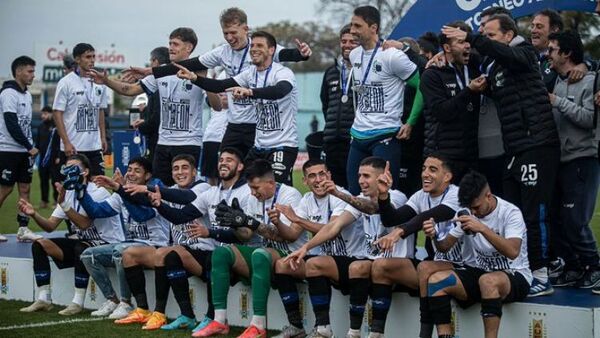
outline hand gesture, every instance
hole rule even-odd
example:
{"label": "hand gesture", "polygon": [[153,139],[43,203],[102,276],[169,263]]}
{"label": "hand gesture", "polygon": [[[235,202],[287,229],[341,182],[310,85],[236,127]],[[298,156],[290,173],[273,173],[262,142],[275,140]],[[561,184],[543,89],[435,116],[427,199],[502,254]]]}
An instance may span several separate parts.
{"label": "hand gesture", "polygon": [[280,204],[276,204],[274,208],[286,217],[286,218],[292,222],[297,223],[300,219],[300,218],[294,211],[291,206],[287,205]]}
{"label": "hand gesture", "polygon": [[305,256],[306,256],[308,250],[306,246],[304,244],[302,247],[288,255],[285,259],[284,257],[284,263],[288,263],[293,271],[297,270]]}
{"label": "hand gesture", "polygon": [[148,189],[146,185],[128,184],[127,184],[123,187],[125,192],[132,196],[138,194],[146,194],[148,193]]}
{"label": "hand gesture", "polygon": [[278,208],[270,208],[267,210],[267,214],[269,218],[270,222],[276,225],[280,223],[280,212],[276,209]]}
{"label": "hand gesture", "polygon": [[312,51],[310,47],[307,43],[303,42],[302,43],[299,39],[295,39],[295,42],[300,53],[304,58],[307,58],[311,56],[312,55]]}
{"label": "hand gesture", "polygon": [[121,185],[124,185],[125,183],[125,179],[121,172],[119,168],[117,167],[113,174],[112,180],[113,178],[113,180]]}
{"label": "hand gesture", "polygon": [[32,217],[34,216],[36,211],[35,210],[32,204],[26,200],[22,198],[20,198],[17,204],[17,207],[20,212],[28,216]]}
{"label": "hand gesture", "polygon": [[402,140],[409,140],[411,135],[412,130],[412,126],[410,124],[406,123],[404,124],[403,124],[396,136],[397,139]]}
{"label": "hand gesture", "polygon": [[325,180],[321,182],[321,188],[327,193],[336,196],[336,195],[338,192],[337,188],[335,184],[332,180]]}
{"label": "hand gesture", "polygon": [[190,224],[188,230],[187,228],[186,232],[190,239],[202,238],[206,238],[210,235],[209,234],[208,228],[199,221],[195,220],[192,224]]}
{"label": "hand gesture", "polygon": [[248,226],[249,221],[251,221],[251,217],[247,216],[240,207],[237,198],[233,198],[231,206],[227,206],[225,200],[221,201],[217,206],[215,212],[216,220],[220,226],[232,227],[233,228],[244,227]]}
{"label": "hand gesture", "polygon": [[404,232],[402,228],[396,228],[386,235],[376,240],[373,244],[379,247],[381,250],[388,251],[392,250],[394,246],[400,239]]}
{"label": "hand gesture", "polygon": [[33,148],[28,151],[28,152],[31,157],[35,157],[39,152],[39,150],[37,148],[33,147]]}
{"label": "hand gesture", "polygon": [[470,81],[469,85],[468,86],[470,90],[474,92],[479,93],[483,92],[487,87],[487,80],[485,76],[484,75],[480,75],[480,76]]}
{"label": "hand gesture", "polygon": [[252,97],[253,93],[252,89],[247,88],[243,87],[233,87],[226,89],[227,92],[231,92],[234,98],[240,100],[238,99],[243,99],[247,97]]}
{"label": "hand gesture", "polygon": [[127,69],[126,69],[121,72],[121,79],[126,82],[134,82],[152,74],[152,68],[150,67],[131,67]]}
{"label": "hand gesture", "polygon": [[480,233],[484,231],[487,227],[482,223],[475,217],[471,215],[463,215],[458,217],[454,220],[460,222],[461,227],[466,234],[471,234]]}
{"label": "hand gesture", "polygon": [[404,47],[404,43],[400,41],[396,40],[385,40],[382,45],[382,50],[386,50],[390,48],[395,48],[399,50],[402,50]]}
{"label": "hand gesture", "polygon": [[423,222],[423,231],[426,236],[433,239],[436,235],[435,224],[435,222],[433,218],[431,218]]}
{"label": "hand gesture", "polygon": [[393,184],[393,178],[390,170],[390,166],[389,161],[386,161],[386,165],[383,174],[379,175],[377,181],[377,185],[378,189],[379,199],[386,200],[389,196],[389,191]]}
{"label": "hand gesture", "polygon": [[155,185],[155,191],[153,192],[148,192],[148,197],[153,207],[160,207],[162,201],[162,197],[160,191],[160,187],[157,185]]}
{"label": "hand gesture", "polygon": [[64,201],[66,192],[62,184],[58,182],[55,182],[54,185],[55,185],[55,189],[57,192],[58,193],[56,202],[61,205]]}
{"label": "hand gesture", "polygon": [[100,72],[92,68],[89,72],[90,77],[93,81],[95,83],[99,85],[106,85],[108,82],[108,75],[105,69],[101,72]]}
{"label": "hand gesture", "polygon": [[180,78],[188,80],[192,82],[196,80],[198,76],[193,72],[189,70],[185,67],[177,63],[173,63],[179,70],[176,75]]}
{"label": "hand gesture", "polygon": [[114,190],[115,191],[119,189],[120,185],[114,178],[110,178],[106,176],[102,175],[98,175],[93,178],[93,182],[98,186],[108,189]]}
{"label": "hand gesture", "polygon": [[455,27],[443,26],[442,31],[442,32],[446,37],[450,39],[454,39],[465,40],[467,37],[467,32]]}
{"label": "hand gesture", "polygon": [[435,67],[439,68],[444,67],[447,63],[447,61],[443,52],[439,52],[439,53],[435,55],[427,62],[426,67],[426,68]]}

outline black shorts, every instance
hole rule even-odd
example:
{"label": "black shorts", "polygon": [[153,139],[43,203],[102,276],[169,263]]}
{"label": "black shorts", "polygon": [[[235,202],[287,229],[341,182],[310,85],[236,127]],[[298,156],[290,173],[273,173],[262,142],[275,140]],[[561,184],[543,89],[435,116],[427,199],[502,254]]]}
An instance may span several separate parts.
{"label": "black shorts", "polygon": [[[90,163],[90,176],[104,175],[105,173],[104,168],[105,170],[104,163],[104,158],[101,150],[96,150],[94,151],[82,151],[77,153],[85,155],[88,159]],[[62,150],[60,153],[60,165],[65,165],[67,157]],[[61,180],[65,179],[64,178],[61,173]]]}
{"label": "black shorts", "polygon": [[268,161],[271,163],[274,175],[277,182],[291,186],[293,185],[292,176],[293,169],[298,153],[298,148],[294,147],[288,147],[270,148],[260,149],[253,147],[248,153],[245,159],[245,163],[248,165],[253,161],[257,159],[263,159]]}
{"label": "black shorts", "polygon": [[[366,259],[360,259],[355,257],[341,256],[329,256],[334,260],[338,273],[338,281],[332,281],[332,286],[340,291],[343,295],[347,295],[350,293],[349,282],[349,268],[352,263],[359,260],[368,260]],[[312,256],[306,260],[315,257],[322,257],[320,256]]]}
{"label": "black shorts", "polygon": [[202,267],[202,274],[199,278],[206,283],[210,283],[211,259],[212,255],[212,251],[209,251],[197,249],[193,249],[189,247],[185,246],[184,247]]}
{"label": "black shorts", "polygon": [[201,160],[201,175],[210,178],[219,178],[218,169],[219,151],[221,143],[217,142],[204,142],[203,144]]}
{"label": "black shorts", "polygon": [[225,133],[221,142],[220,149],[221,150],[225,148],[232,147],[238,149],[241,153],[244,158],[246,157],[250,149],[253,147],[255,139],[256,131],[256,124],[246,123],[239,124],[233,123],[228,123]]}
{"label": "black shorts", "polygon": [[63,254],[63,260],[59,260],[52,258],[56,265],[60,269],[74,267],[79,260],[81,253],[86,249],[92,246],[91,244],[85,241],[80,240],[76,239],[64,238],[50,238],[49,240],[58,246],[61,250]]}
{"label": "black shorts", "polygon": [[[462,307],[467,307],[473,304],[481,301],[481,293],[479,285],[479,281],[480,277],[488,272],[480,269],[467,266],[460,267],[456,266],[453,270],[459,278],[466,292],[468,299],[465,301],[457,300],[457,303]],[[512,272],[502,271],[508,276],[510,283],[511,291],[504,300],[503,298],[503,303],[509,303],[522,300],[527,297],[530,287],[529,283],[526,280],[519,272]]]}
{"label": "black shorts", "polygon": [[194,166],[198,168],[199,160],[201,155],[202,147],[200,146],[189,145],[175,146],[164,145],[158,144],[155,149],[152,167],[153,167],[153,177],[160,179],[166,186],[170,186],[174,184],[172,176],[172,171],[171,162],[174,157],[178,155],[185,154],[193,156],[195,160]]}
{"label": "black shorts", "polygon": [[33,174],[33,170],[34,158],[30,156],[28,152],[0,152],[0,185],[12,187],[15,183],[31,183]]}

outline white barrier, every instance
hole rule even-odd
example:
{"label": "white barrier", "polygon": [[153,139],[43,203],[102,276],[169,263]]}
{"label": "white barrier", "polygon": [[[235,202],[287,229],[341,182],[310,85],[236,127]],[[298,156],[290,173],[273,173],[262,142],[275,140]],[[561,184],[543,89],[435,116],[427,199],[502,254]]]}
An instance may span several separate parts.
{"label": "white barrier", "polygon": [[[600,308],[592,308],[524,303],[516,303],[504,306],[500,336],[515,338],[527,337],[536,338],[600,338]],[[34,297],[35,284],[31,259],[0,257],[0,299],[32,301]],[[386,337],[400,338],[417,336],[419,329],[419,301],[402,293],[395,293],[386,326]],[[228,300],[228,316],[231,324],[237,326],[247,326],[252,315],[252,304],[251,289],[239,283],[230,289]],[[482,337],[483,328],[478,305],[465,310],[453,306],[453,315],[456,338]],[[60,305],[69,305],[73,295],[73,269],[58,270],[52,263],[51,290],[53,303]],[[348,298],[333,289],[330,317],[336,337],[344,337],[349,326],[348,309]],[[268,328],[278,330],[288,322],[278,292],[272,289],[268,302]],[[190,280],[190,291],[193,307],[197,317],[201,318],[206,310],[206,286],[197,278],[193,276]],[[305,326],[308,330],[314,325],[314,319],[306,285],[299,285],[301,304]],[[97,309],[105,300],[95,283],[90,282],[86,296],[85,308]],[[152,310],[154,304],[154,284],[153,271],[146,271],[146,281],[149,304]],[[180,313],[171,292],[168,303],[166,314],[173,319]],[[371,317],[371,308],[369,304],[365,315],[364,324],[368,324]],[[111,279],[115,288],[118,292],[114,270],[111,270]],[[368,325],[363,325],[363,336],[367,335]]]}

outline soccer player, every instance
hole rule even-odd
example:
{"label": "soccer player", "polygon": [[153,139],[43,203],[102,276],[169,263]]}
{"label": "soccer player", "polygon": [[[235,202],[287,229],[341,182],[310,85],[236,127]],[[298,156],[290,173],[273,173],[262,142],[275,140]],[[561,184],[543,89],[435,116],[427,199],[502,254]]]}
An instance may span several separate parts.
{"label": "soccer player", "polygon": [[[425,161],[422,171],[422,189],[411,196],[405,205],[397,209],[390,204],[388,191],[391,185],[391,175],[387,170],[378,180],[379,196],[378,200],[381,218],[384,226],[395,227],[390,233],[378,241],[378,245],[384,250],[390,248],[396,241],[420,230],[424,222],[434,219],[439,239],[443,238],[455,224],[452,220],[459,209],[458,194],[458,187],[452,184],[452,172],[451,163],[444,157],[438,154],[429,156]],[[451,251],[445,252],[440,252],[433,247],[434,252],[428,252],[433,261],[427,260],[420,262],[416,270],[418,276],[421,309],[428,307],[426,295],[427,280],[433,272],[450,269],[456,264],[462,265],[464,260],[462,254],[466,246],[460,240]],[[433,326],[431,319],[427,317],[422,317],[420,337],[431,337]],[[389,303],[391,295],[391,288],[382,286],[391,284],[388,282],[376,287],[382,291],[383,304]],[[383,273],[378,279],[384,277],[406,278],[414,273],[408,268],[402,277],[399,273]],[[377,274],[372,270],[374,283]],[[427,314],[423,310],[421,314]],[[374,284],[373,289],[377,289]],[[388,270],[395,271],[393,268]]]}
{"label": "soccer player", "polygon": [[286,205],[297,206],[301,198],[300,193],[292,187],[276,182],[270,162],[259,159],[249,165],[245,172],[252,195],[248,198],[247,206],[242,210],[234,199],[231,206],[220,204],[215,212],[220,225],[236,228],[247,232],[245,238],[249,239],[246,245],[217,246],[212,256],[211,280],[213,292],[213,302],[215,309],[215,319],[204,328],[194,333],[193,337],[207,337],[220,334],[226,334],[230,331],[227,322],[227,297],[232,273],[246,283],[250,282],[252,287],[253,313],[250,325],[239,337],[244,338],[266,338],[266,307],[271,284],[272,270],[277,261],[298,248],[307,241],[307,233],[300,227],[292,223],[276,209],[276,205]]}
{"label": "soccer player", "polygon": [[[11,70],[14,80],[4,82],[0,91],[0,108],[3,118],[0,122],[0,155],[2,159],[0,166],[0,207],[11,192],[16,182],[18,188],[19,198],[29,201],[34,159],[38,152],[33,143],[31,126],[32,112],[32,98],[26,87],[33,83],[35,68],[35,61],[28,56],[22,56],[15,59],[11,65]],[[17,220],[18,226],[17,241],[33,241],[43,237],[33,233],[28,227],[29,218],[24,213],[17,213]],[[7,241],[6,236],[0,235],[0,241]]]}
{"label": "soccer player", "polygon": [[438,337],[451,338],[451,297],[456,299],[461,305],[469,305],[475,302],[481,302],[481,313],[484,325],[484,334],[486,338],[497,337],[502,313],[502,304],[526,299],[533,278],[527,257],[527,231],[521,211],[514,205],[492,194],[484,176],[476,172],[470,172],[461,181],[459,189],[459,199],[461,206],[471,209],[472,215],[463,215],[456,217],[461,226],[453,227],[443,240],[438,240],[437,231],[433,222],[424,222],[424,232],[433,239],[438,250],[447,252],[462,236],[470,236],[474,258],[469,265],[435,273],[429,277],[427,288],[429,314],[437,327]]}
{"label": "soccer player", "polygon": [[255,108],[257,116],[256,135],[253,147],[248,154],[245,161],[250,162],[256,159],[264,159],[270,161],[277,182],[291,185],[293,168],[298,152],[297,119],[298,103],[298,92],[295,77],[291,70],[272,60],[276,49],[276,40],[271,34],[261,31],[252,33],[250,53],[253,65],[232,78],[221,80],[216,80],[198,76],[182,66],[176,64],[180,69],[177,75],[182,78],[190,80],[195,84],[210,92],[218,93],[227,90],[231,91],[234,97],[240,99],[249,99]]}
{"label": "soccer player", "polygon": [[[155,247],[167,245],[169,240],[168,223],[151,207],[137,205],[129,201],[119,182],[104,176],[96,176],[95,183],[117,192],[102,201],[94,201],[85,193],[81,199],[81,204],[88,215],[92,218],[104,218],[118,215],[122,217],[124,229],[126,234],[126,241],[119,243],[86,249],[81,255],[81,259],[107,300],[99,309],[91,313],[92,316],[109,316],[112,320],[124,316],[131,305],[131,292],[128,285],[124,267],[123,254],[128,247],[138,246],[146,248],[150,255],[154,254]],[[145,184],[152,178],[152,168],[150,162],[141,156],[130,160],[124,179],[124,184]],[[120,288],[120,301],[114,289],[108,275],[107,267],[115,267]]]}
{"label": "soccer player", "polygon": [[[220,16],[220,23],[223,35],[226,43],[198,57],[183,61],[181,65],[193,71],[202,71],[210,68],[223,67],[228,78],[232,78],[253,65],[250,52],[251,44],[247,16],[244,11],[234,6],[223,11]],[[235,97],[228,93],[228,123],[220,148],[234,147],[241,151],[244,158],[254,145],[257,125],[257,116],[254,104],[251,99],[243,97]],[[292,48],[286,49],[281,46],[277,45],[272,59],[276,62],[283,62],[290,61],[295,62],[307,60],[312,53],[308,44],[296,40],[298,48]],[[153,73],[156,78],[176,74],[179,69],[171,65],[149,69],[132,68],[133,72],[139,71],[143,74]]]}
{"label": "soccer player", "polygon": [[[355,8],[351,23],[351,33],[357,38],[360,46],[350,52],[350,61],[353,65],[353,84],[355,111],[355,118],[350,133],[352,138],[347,165],[348,185],[350,193],[357,195],[360,191],[357,175],[361,160],[369,156],[377,156],[389,161],[395,184],[398,180],[401,156],[399,139],[406,139],[410,137],[411,126],[415,124],[421,112],[423,104],[422,96],[419,90],[419,75],[416,65],[401,51],[395,48],[382,49],[379,38],[380,12],[371,5]],[[407,124],[402,124],[404,88],[407,84],[417,90],[414,103]]]}
{"label": "soccer player", "polygon": [[[56,186],[59,193],[57,206],[49,218],[42,217],[28,201],[22,198],[18,203],[18,209],[29,216],[43,229],[48,232],[55,231],[62,220],[70,220],[71,231],[76,234],[76,238],[59,237],[46,239],[39,239],[32,244],[33,269],[36,281],[38,298],[33,304],[20,310],[24,312],[48,311],[52,308],[50,290],[50,283],[51,271],[48,257],[51,257],[59,269],[74,267],[74,279],[75,291],[72,303],[58,313],[62,315],[73,315],[82,312],[89,279],[89,274],[80,258],[81,253],[88,248],[113,243],[119,243],[125,239],[119,216],[100,219],[92,219],[87,215],[77,197],[83,187],[93,200],[103,200],[110,196],[109,192],[89,181],[90,169],[90,162],[84,154],[75,154],[68,157],[63,173],[68,173],[67,180],[64,185],[57,182]],[[77,184],[79,191],[75,190]]]}
{"label": "soccer player", "polygon": [[[170,186],[174,184],[171,175],[171,162],[174,156],[181,154],[190,154],[195,157],[197,166],[200,158],[203,132],[203,107],[206,96],[202,90],[192,85],[188,80],[180,79],[173,75],[164,78],[158,79],[151,75],[146,77],[139,82],[131,84],[118,81],[108,78],[105,72],[92,71],[91,75],[97,83],[105,84],[120,94],[130,96],[135,96],[145,92],[150,95],[158,91],[162,102],[160,117],[159,137],[155,152],[153,165],[155,169],[154,176],[162,181],[165,185]],[[169,53],[171,62],[177,62],[187,59],[196,46],[198,39],[192,28],[180,27],[171,32],[169,39]],[[212,107],[220,111],[220,101],[217,95],[209,94],[208,98]]]}
{"label": "soccer player", "polygon": [[[372,260],[383,257],[408,257],[414,253],[414,237],[410,236],[397,242],[390,251],[383,251],[376,243],[379,238],[383,237],[390,231],[381,225],[380,215],[376,214],[370,215],[358,210],[353,205],[348,205],[338,217],[322,227],[312,239],[298,250],[289,255],[285,261],[291,265],[292,269],[296,269],[306,255],[314,248],[329,240],[333,239],[346,227],[362,227],[364,234],[364,253],[354,253],[355,257],[341,258],[326,256],[320,256],[309,259],[306,263],[306,274],[309,287],[309,292],[316,319],[315,328],[311,337],[333,337],[329,319],[329,308],[331,295],[330,282],[338,284],[343,293],[350,293],[350,327],[347,337],[360,337],[360,330],[369,293]],[[384,171],[387,163],[381,158],[375,157],[367,157],[361,163],[359,170],[359,180],[362,191],[360,198],[367,198],[376,203],[378,193],[377,180]],[[401,207],[406,201],[406,197],[401,192],[394,190],[389,193],[394,207]],[[353,225],[357,220],[359,224]]]}
{"label": "soccer player", "polygon": [[[342,192],[347,193],[344,189],[332,183],[332,175],[324,161],[317,159],[310,159],[303,164],[304,184],[311,190],[305,194],[296,208],[280,205],[276,206],[292,223],[296,224],[312,234],[316,234],[321,228],[341,215],[347,206],[346,202],[330,194],[327,189],[331,185]],[[304,279],[306,275],[305,261],[300,261],[296,269],[292,270],[286,262],[279,260],[275,266],[274,282],[279,292],[285,308],[290,325],[285,326],[278,338],[300,337],[305,335],[300,310],[299,295],[295,284],[297,279]],[[318,256],[307,256],[306,259],[313,257],[333,266],[337,264],[346,265],[360,257],[364,257],[364,234],[361,224],[345,227],[336,237],[323,243],[318,247],[314,248],[311,253]],[[347,281],[342,285],[347,285]]]}
{"label": "soccer player", "polygon": [[90,76],[95,63],[95,50],[92,45],[85,43],[79,43],[73,49],[73,57],[77,65],[74,71],[69,73],[58,82],[53,105],[54,114],[53,114],[58,134],[61,140],[60,148],[61,152],[61,163],[65,162],[66,157],[76,153],[82,153],[87,156],[91,164],[90,176],[104,175],[104,168],[103,151],[107,150],[105,123],[105,110],[108,106],[108,97],[107,88],[102,85],[94,84]]}

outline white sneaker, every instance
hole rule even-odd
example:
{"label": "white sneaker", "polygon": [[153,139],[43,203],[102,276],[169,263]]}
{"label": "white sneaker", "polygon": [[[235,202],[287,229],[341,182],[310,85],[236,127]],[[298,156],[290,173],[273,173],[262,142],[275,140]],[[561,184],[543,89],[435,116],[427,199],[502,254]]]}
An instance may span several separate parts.
{"label": "white sneaker", "polygon": [[370,332],[368,336],[368,338],[384,338],[384,334],[383,333],[371,332]]}
{"label": "white sneaker", "polygon": [[121,319],[125,317],[133,310],[132,306],[125,302],[121,301],[111,314],[110,314],[108,318],[111,319]]}
{"label": "white sneaker", "polygon": [[27,227],[19,227],[17,234],[17,240],[20,242],[30,242],[41,239],[44,237],[42,236],[37,234],[32,231]]}
{"label": "white sneaker", "polygon": [[38,299],[35,302],[28,306],[20,309],[20,312],[28,312],[49,311],[54,307],[51,303],[43,301]]}
{"label": "white sneaker", "polygon": [[78,304],[72,303],[62,310],[57,313],[64,316],[69,316],[81,313],[83,311],[83,307]]}
{"label": "white sneaker", "polygon": [[103,317],[109,315],[117,308],[118,304],[113,302],[112,300],[108,300],[104,303],[103,303],[99,309],[95,311],[91,312],[91,316]]}
{"label": "white sneaker", "polygon": [[330,327],[331,326],[321,326],[313,328],[313,329],[306,338],[331,338],[333,337],[333,333]]}
{"label": "white sneaker", "polygon": [[0,242],[4,242],[9,240],[8,239],[6,236],[0,234]]}
{"label": "white sneaker", "polygon": [[306,337],[306,333],[303,328],[298,328],[292,325],[287,325],[285,326],[284,326],[279,335],[273,336],[273,338],[302,338]]}
{"label": "white sneaker", "polygon": [[361,338],[360,330],[357,330],[349,329],[348,334],[347,332],[346,338]]}

